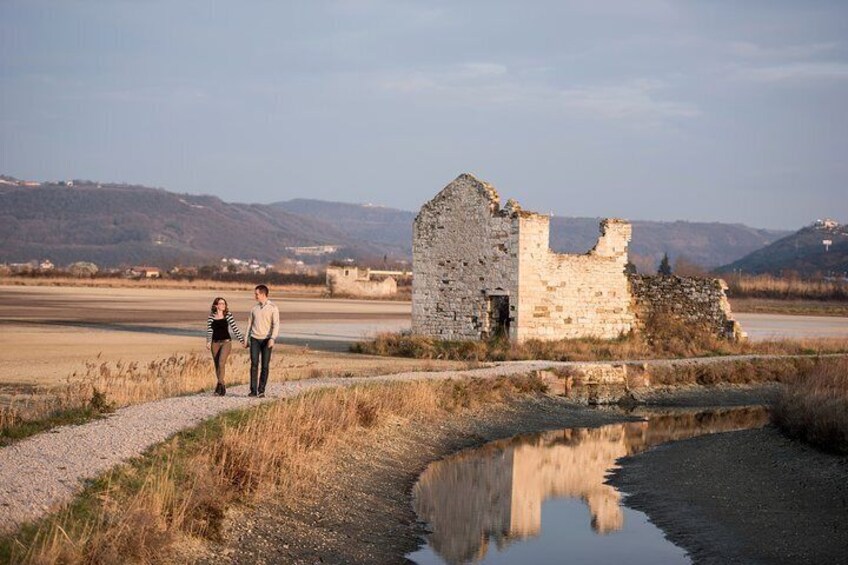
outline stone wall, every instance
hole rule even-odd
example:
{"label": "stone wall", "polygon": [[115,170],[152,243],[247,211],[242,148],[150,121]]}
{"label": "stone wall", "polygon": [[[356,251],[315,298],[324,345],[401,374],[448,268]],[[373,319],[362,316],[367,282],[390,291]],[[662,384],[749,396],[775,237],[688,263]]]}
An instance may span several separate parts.
{"label": "stone wall", "polygon": [[372,280],[369,269],[352,266],[339,267],[329,266],[326,273],[326,283],[331,296],[343,296],[377,298],[391,296],[397,294],[397,283],[395,279],[390,277],[380,280]]}
{"label": "stone wall", "polygon": [[[413,227],[413,297],[412,332],[447,339],[480,339],[495,331],[492,320],[492,309],[503,296],[504,303],[517,298],[518,262],[516,247],[518,225],[510,208],[501,209],[498,195],[494,188],[470,175],[461,175],[421,208]],[[509,333],[512,338],[515,330],[511,326]],[[507,307],[514,313],[514,303]]]}
{"label": "stone wall", "polygon": [[725,293],[727,286],[722,279],[712,279],[690,278],[675,276],[656,276],[634,275],[629,278],[633,296],[637,328],[644,328],[646,322],[652,315],[671,316],[685,323],[699,324],[718,335],[734,339],[745,338],[738,323],[733,319],[731,309]]}
{"label": "stone wall", "polygon": [[594,249],[583,255],[554,253],[549,248],[549,216],[523,213],[520,220],[519,267],[519,299],[517,340],[522,341],[529,339],[553,340],[566,338],[593,337],[610,339],[629,332],[634,321],[628,282],[624,271],[627,260],[627,247],[631,232],[630,224],[621,220],[606,220],[601,223],[601,235]]}

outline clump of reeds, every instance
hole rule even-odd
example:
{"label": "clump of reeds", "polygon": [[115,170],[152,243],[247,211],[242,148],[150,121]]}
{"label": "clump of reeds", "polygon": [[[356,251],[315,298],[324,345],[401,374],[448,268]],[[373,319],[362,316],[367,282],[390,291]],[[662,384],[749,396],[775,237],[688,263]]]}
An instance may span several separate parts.
{"label": "clump of reeds", "polygon": [[798,340],[736,341],[720,338],[703,328],[670,319],[663,322],[654,321],[645,332],[635,332],[610,340],[591,338],[569,339],[551,341],[531,340],[518,344],[502,338],[472,341],[453,341],[406,333],[382,333],[370,340],[354,343],[350,349],[355,353],[424,359],[441,359],[471,362],[525,360],[578,361],[628,360],[751,354],[788,355],[848,352],[848,339],[824,338]]}
{"label": "clump of reeds", "polygon": [[0,542],[0,555],[7,555],[11,561],[25,563],[95,563],[140,562],[165,559],[175,540],[191,536],[214,540],[220,539],[226,508],[235,502],[248,502],[271,495],[283,499],[301,496],[316,484],[316,479],[340,447],[359,440],[363,445],[386,427],[406,422],[418,425],[443,421],[448,416],[489,406],[546,390],[544,383],[534,375],[521,377],[386,384],[315,391],[293,399],[219,417],[192,432],[183,433],[153,451],[140,461],[117,470],[88,489],[80,499],[62,513]]}
{"label": "clump of reeds", "polygon": [[783,300],[794,299],[848,301],[848,283],[835,280],[807,280],[796,277],[776,277],[772,275],[766,274],[762,275],[730,275],[725,278],[728,285],[728,296],[742,298],[770,298]]}
{"label": "clump of reeds", "polygon": [[[214,386],[215,381],[211,358],[207,355],[187,354],[172,356],[145,364],[119,361],[115,363],[92,361],[86,362],[83,369],[70,375],[62,385],[8,397],[0,410],[0,445],[60,424],[78,423],[120,407],[181,395],[200,392]],[[247,355],[237,354],[230,357],[227,380],[232,383],[247,382]]]}
{"label": "clump of reeds", "polygon": [[787,384],[773,410],[772,415],[773,420],[788,436],[803,440],[824,450],[848,455],[848,361],[842,359],[821,365],[814,371],[800,376]]}

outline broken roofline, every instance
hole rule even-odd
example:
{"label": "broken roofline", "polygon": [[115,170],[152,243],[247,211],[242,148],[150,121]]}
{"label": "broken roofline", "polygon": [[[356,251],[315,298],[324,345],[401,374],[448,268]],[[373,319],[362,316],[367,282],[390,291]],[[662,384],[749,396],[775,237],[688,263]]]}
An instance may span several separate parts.
{"label": "broken roofline", "polygon": [[[484,201],[488,201],[490,214],[494,217],[498,216],[525,219],[536,219],[546,222],[549,227],[550,215],[526,210],[514,199],[508,199],[504,207],[500,207],[500,195],[494,186],[470,173],[462,173],[444,187],[439,193],[426,203],[422,207],[415,219],[416,224],[422,214],[431,211],[445,200],[450,198],[452,192],[464,186],[474,188]],[[558,253],[551,250],[549,240],[548,245],[550,252],[556,255],[571,256],[590,255],[604,257],[615,257],[627,254],[627,249],[632,233],[632,227],[628,220],[620,218],[603,218],[599,224],[599,236],[594,246],[585,253]],[[606,244],[616,230],[620,230],[626,232],[617,234],[625,238],[623,249],[619,249],[613,244],[610,249]]]}

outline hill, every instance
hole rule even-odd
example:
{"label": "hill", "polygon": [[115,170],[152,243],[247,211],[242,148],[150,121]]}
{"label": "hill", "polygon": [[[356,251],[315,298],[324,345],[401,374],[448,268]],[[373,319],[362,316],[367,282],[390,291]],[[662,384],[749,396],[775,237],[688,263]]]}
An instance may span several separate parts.
{"label": "hill", "polygon": [[382,248],[365,242],[352,241],[329,223],[291,213],[274,206],[227,203],[215,197],[173,193],[160,189],[137,186],[76,181],[73,185],[45,183],[37,186],[21,186],[8,180],[0,185],[0,261],[9,262],[48,258],[60,265],[79,260],[90,260],[102,266],[138,263],[166,266],[171,264],[216,261],[226,255],[274,262],[286,253],[286,246],[343,245],[351,255],[382,253]]}
{"label": "hill", "polygon": [[[782,237],[786,232],[753,228],[738,224],[677,222],[633,221],[633,239],[630,246],[631,256],[642,258],[642,262],[656,265],[665,252],[673,259],[684,256],[690,261],[705,267],[713,267],[733,261]],[[415,213],[391,208],[304,199],[297,199],[272,204],[289,212],[322,220],[332,219],[333,224],[349,237],[386,245],[395,245],[407,255],[411,255],[412,227]],[[551,248],[558,252],[579,253],[588,251],[597,241],[600,218],[571,218],[555,216],[551,222]]]}
{"label": "hill", "polygon": [[[273,262],[292,253],[287,247],[330,245],[342,248],[335,257],[409,259],[414,212],[377,206],[301,199],[271,204],[231,204],[212,196],[181,194],[144,186],[76,181],[72,183],[33,183],[0,175],[0,262],[16,262],[47,258],[60,265],[80,260],[92,261],[103,267],[144,263],[162,266],[216,262],[224,255]],[[631,254],[644,270],[652,270],[665,251],[674,259],[683,255],[690,261],[708,267],[732,262],[786,234],[736,224],[635,221]],[[551,247],[559,252],[585,252],[593,246],[598,236],[598,218],[552,218]]]}
{"label": "hill", "polygon": [[[740,271],[747,274],[772,274],[777,275],[794,272],[800,275],[845,275],[848,271],[848,227],[831,221],[821,221],[782,238],[761,249],[755,251],[738,260],[718,268],[719,272],[729,272]],[[822,242],[826,240],[831,242],[827,249]]]}

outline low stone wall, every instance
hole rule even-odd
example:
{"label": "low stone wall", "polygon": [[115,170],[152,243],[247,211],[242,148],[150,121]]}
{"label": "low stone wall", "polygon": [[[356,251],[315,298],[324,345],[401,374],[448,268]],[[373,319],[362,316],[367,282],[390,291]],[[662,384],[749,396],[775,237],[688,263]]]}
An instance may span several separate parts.
{"label": "low stone wall", "polygon": [[727,287],[722,279],[689,278],[676,276],[661,276],[631,275],[630,280],[630,288],[634,303],[637,329],[642,329],[649,318],[653,315],[670,316],[686,323],[699,324],[720,336],[739,340],[745,336],[738,323],[733,319],[729,303],[725,293]]}

